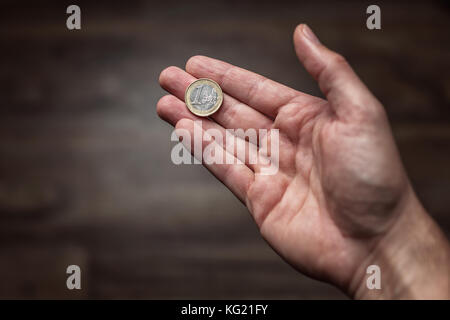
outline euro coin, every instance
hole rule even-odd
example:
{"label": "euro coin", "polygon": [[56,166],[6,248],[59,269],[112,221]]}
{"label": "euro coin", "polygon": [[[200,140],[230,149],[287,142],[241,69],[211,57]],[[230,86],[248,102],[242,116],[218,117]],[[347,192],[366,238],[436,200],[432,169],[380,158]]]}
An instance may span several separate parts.
{"label": "euro coin", "polygon": [[185,95],[185,102],[188,109],[194,114],[198,116],[205,117],[209,116],[216,112],[220,107],[223,101],[223,93],[219,85],[214,81],[210,79],[202,78],[197,80],[190,84],[186,90]]}

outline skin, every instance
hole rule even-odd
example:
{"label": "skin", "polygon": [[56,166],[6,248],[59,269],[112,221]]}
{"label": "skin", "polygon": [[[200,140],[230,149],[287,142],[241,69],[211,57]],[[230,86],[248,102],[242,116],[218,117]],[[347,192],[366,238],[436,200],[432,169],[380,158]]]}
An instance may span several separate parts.
{"label": "skin", "polygon": [[[300,272],[312,277],[336,285],[352,298],[449,299],[449,279],[450,251],[448,241],[421,205],[412,188],[401,162],[383,107],[360,80],[343,57],[322,45],[307,25],[299,25],[294,32],[294,47],[299,60],[318,83],[326,99],[315,97],[287,87],[254,73],[208,57],[196,56],[189,59],[184,70],[169,66],[160,75],[160,85],[171,94],[161,98],[157,105],[157,111],[160,117],[176,127],[193,133],[195,120],[202,121],[203,130],[214,128],[223,132],[227,128],[279,129],[280,135],[279,171],[273,176],[259,175],[262,165],[248,163],[250,159],[240,159],[244,163],[226,164],[203,164],[247,206],[264,238],[280,256]],[[183,101],[186,87],[198,78],[209,78],[218,82],[224,92],[224,102],[218,112],[208,119],[200,119],[189,112]],[[366,284],[367,266],[377,264],[381,271],[381,290],[368,290]],[[202,146],[212,143],[215,150],[224,147],[224,141],[205,141]],[[240,138],[236,148],[250,148],[257,147]]]}

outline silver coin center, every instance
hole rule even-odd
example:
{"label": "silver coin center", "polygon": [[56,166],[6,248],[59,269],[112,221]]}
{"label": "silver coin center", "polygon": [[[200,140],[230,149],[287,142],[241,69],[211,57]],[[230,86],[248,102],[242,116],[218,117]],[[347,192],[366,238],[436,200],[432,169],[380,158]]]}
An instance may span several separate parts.
{"label": "silver coin center", "polygon": [[204,111],[207,111],[213,108],[216,103],[218,99],[218,93],[214,87],[207,84],[202,84],[197,86],[191,91],[189,99],[190,99],[191,105],[197,109]]}

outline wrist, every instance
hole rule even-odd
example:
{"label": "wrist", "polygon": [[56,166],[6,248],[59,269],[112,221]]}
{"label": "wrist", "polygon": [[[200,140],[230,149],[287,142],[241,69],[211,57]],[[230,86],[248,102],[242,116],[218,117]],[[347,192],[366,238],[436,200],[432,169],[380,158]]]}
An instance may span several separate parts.
{"label": "wrist", "polygon": [[[357,299],[449,299],[449,284],[450,250],[447,239],[433,220],[423,208],[411,189],[405,197],[404,202],[399,208],[397,219],[390,229],[370,247],[367,257],[357,271],[350,286],[350,295]],[[376,265],[380,268],[381,282],[381,289],[369,289],[366,283],[368,276],[365,271],[369,265]]]}

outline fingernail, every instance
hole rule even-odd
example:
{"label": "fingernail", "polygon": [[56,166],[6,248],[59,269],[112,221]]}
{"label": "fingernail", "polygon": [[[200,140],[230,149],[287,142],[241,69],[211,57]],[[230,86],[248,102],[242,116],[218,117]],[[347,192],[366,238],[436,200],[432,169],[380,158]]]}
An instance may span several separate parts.
{"label": "fingernail", "polygon": [[306,37],[311,41],[316,44],[320,44],[320,43],[319,39],[318,39],[310,28],[305,24],[302,29],[303,32]]}

